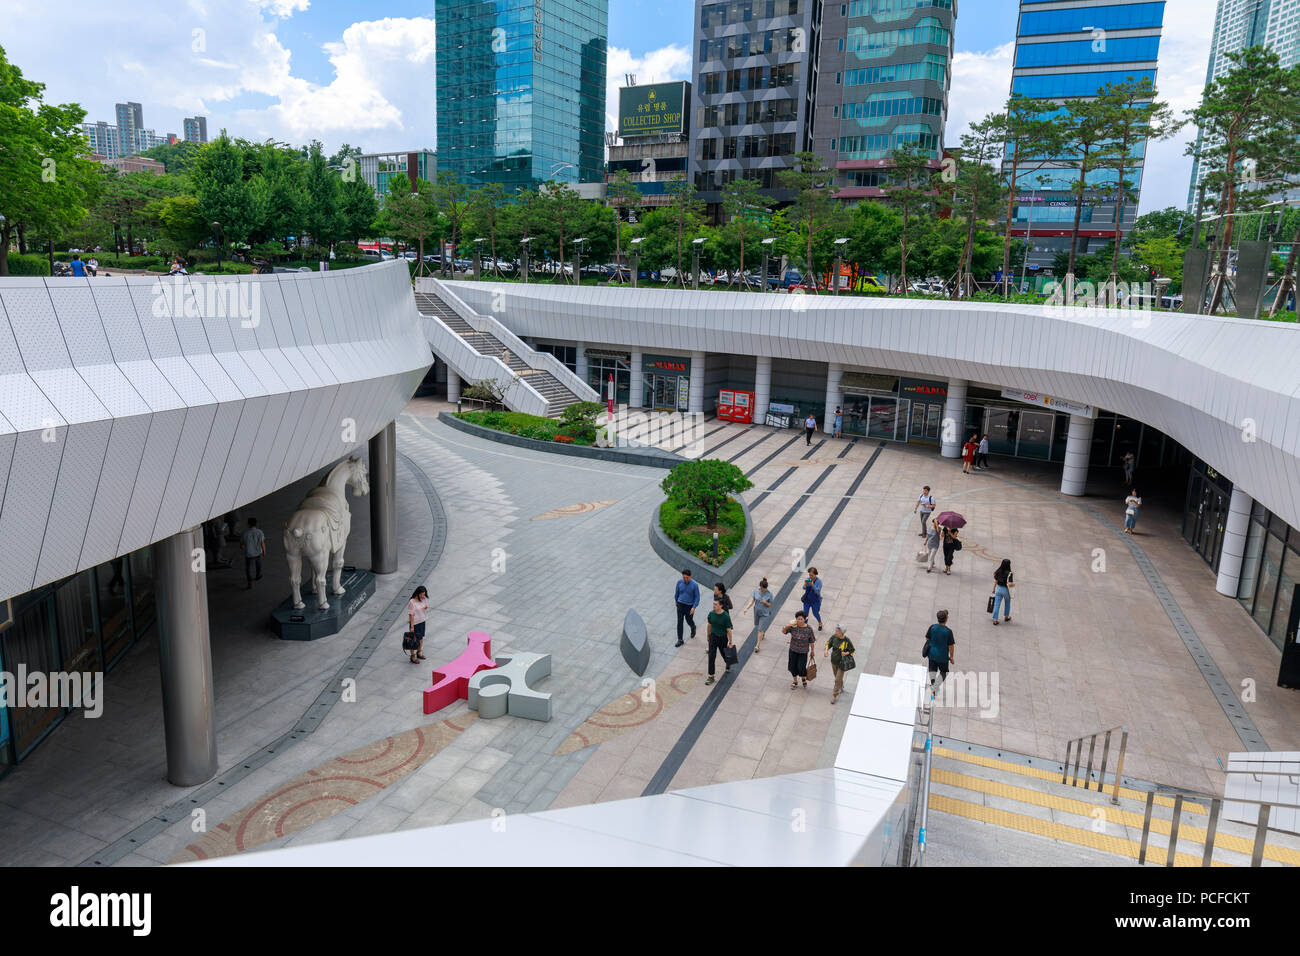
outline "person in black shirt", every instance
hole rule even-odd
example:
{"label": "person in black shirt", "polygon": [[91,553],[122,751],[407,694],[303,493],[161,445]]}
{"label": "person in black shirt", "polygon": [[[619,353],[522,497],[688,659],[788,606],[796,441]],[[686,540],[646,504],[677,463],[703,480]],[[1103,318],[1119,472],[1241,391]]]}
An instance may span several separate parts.
{"label": "person in black shirt", "polygon": [[732,600],[727,593],[725,584],[719,581],[714,587],[714,591],[715,599],[721,601],[725,611],[729,613],[733,608]]}
{"label": "person in black shirt", "polygon": [[[707,618],[709,631],[708,638],[708,677],[705,685],[714,683],[715,654],[723,652],[724,664],[727,660],[724,649],[734,646],[732,640],[732,621],[721,600],[715,598],[712,609]],[[731,669],[731,665],[727,663],[725,673]]]}

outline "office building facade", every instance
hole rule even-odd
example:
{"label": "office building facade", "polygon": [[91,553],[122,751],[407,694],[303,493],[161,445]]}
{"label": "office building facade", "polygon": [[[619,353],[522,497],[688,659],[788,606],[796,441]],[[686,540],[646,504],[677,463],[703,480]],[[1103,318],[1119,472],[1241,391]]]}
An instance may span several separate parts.
{"label": "office building facade", "polygon": [[[1284,68],[1300,64],[1300,0],[1219,0],[1215,21],[1206,80],[1207,84],[1228,72],[1232,65],[1228,55],[1253,46],[1263,46],[1277,53]],[[1200,184],[1205,175],[1199,162],[1194,159],[1187,201],[1188,212],[1195,212]],[[1300,199],[1300,188],[1288,193],[1288,198]],[[1202,143],[1202,134],[1198,132],[1198,151]]]}
{"label": "office building facade", "polygon": [[470,183],[501,182],[510,190],[551,180],[574,184],[602,182],[604,167],[605,90],[608,0],[504,0],[495,4],[472,0],[435,0],[438,28],[436,56],[437,143],[439,167]]}
{"label": "office building facade", "polygon": [[851,200],[883,196],[888,182],[893,150],[913,146],[926,152],[938,166],[942,153],[950,87],[957,0],[855,0],[823,4],[820,64],[814,124],[814,149],[836,172],[837,198]]}
{"label": "office building facade", "polygon": [[200,144],[208,143],[206,124],[206,117],[201,116],[183,118],[183,137],[185,141]]}
{"label": "office building facade", "polygon": [[723,186],[739,177],[757,180],[772,203],[789,201],[793,194],[780,188],[778,174],[791,167],[796,153],[811,149],[822,4],[817,0],[729,0],[697,4],[694,27],[694,113],[690,146],[691,175],[714,220],[719,219]]}
{"label": "office building facade", "polygon": [[[1165,3],[1146,0],[1113,0],[1101,5],[1091,0],[1021,0],[1011,92],[1062,104],[1068,99],[1092,99],[1105,85],[1145,79],[1155,83]],[[1076,201],[1072,188],[1077,180],[1077,167],[1068,159],[1033,159],[1018,166],[1012,236],[1029,241],[1029,269],[1049,271],[1058,253],[1069,248]],[[1118,195],[1113,169],[1091,172],[1080,224],[1078,255],[1097,252],[1116,240],[1116,206]],[[1124,175],[1131,187],[1125,196],[1118,225],[1121,237],[1136,220],[1146,144],[1134,151],[1133,168]],[[1009,172],[1011,156],[1004,158],[1004,169]]]}
{"label": "office building facade", "polygon": [[361,175],[374,192],[377,199],[382,200],[389,193],[391,180],[397,176],[407,179],[412,189],[419,178],[434,183],[437,175],[437,154],[430,150],[416,150],[418,151],[365,154],[359,157],[358,164]]}

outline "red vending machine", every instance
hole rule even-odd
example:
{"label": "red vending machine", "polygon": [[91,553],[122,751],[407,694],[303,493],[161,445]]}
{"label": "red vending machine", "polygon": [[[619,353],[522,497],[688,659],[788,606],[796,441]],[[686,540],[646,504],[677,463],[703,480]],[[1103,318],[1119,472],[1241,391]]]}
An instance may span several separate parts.
{"label": "red vending machine", "polygon": [[717,415],[720,420],[746,424],[752,424],[753,418],[754,393],[741,391],[721,390],[719,394],[717,405]]}

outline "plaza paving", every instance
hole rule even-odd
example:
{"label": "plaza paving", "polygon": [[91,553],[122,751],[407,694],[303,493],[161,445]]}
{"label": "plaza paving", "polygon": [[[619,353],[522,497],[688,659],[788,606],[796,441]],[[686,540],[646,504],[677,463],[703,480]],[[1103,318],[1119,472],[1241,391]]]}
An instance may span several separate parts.
{"label": "plaza paving", "polygon": [[[998,699],[937,712],[934,731],[945,737],[1060,760],[1068,737],[1124,724],[1131,731],[1126,775],[1221,793],[1220,758],[1244,747],[1115,526],[1123,515],[1117,484],[1081,502],[1056,495],[1057,468],[994,460],[994,471],[968,476],[927,449],[816,437],[811,448],[796,433],[709,422],[704,453],[734,460],[756,484],[749,493],[759,550],[734,597],[741,667],[712,687],[703,685],[705,636],[674,649],[673,571],[650,548],[647,529],[664,471],[553,455],[480,440],[437,422],[438,403],[416,399],[398,423],[398,451],[433,485],[442,515],[405,464],[399,469],[401,572],[381,579],[380,591],[344,633],[307,645],[279,643],[262,623],[283,588],[283,560],[272,539],[265,587],[250,594],[214,577],[211,592],[221,768],[232,784],[186,791],[165,783],[155,642],[144,641],[108,679],[105,717],[95,722],[72,717],[0,786],[0,862],[151,864],[622,798],[683,787],[830,766],[849,707],[830,705],[829,669],[806,689],[789,689],[784,641],[774,628],[758,655],[740,609],[760,576],[787,593],[775,621],[789,621],[797,607],[797,548],[822,572],[826,631],[842,622],[857,645],[861,670],[889,675],[898,660],[913,661],[937,607],[951,610],[959,668],[998,676]],[[1235,601],[1216,595],[1210,570],[1179,537],[1177,503],[1147,502],[1136,539],[1232,688],[1253,679],[1258,699],[1244,706],[1270,750],[1300,750],[1300,697],[1275,687],[1278,653]],[[419,704],[433,667],[459,654],[471,629],[491,633],[493,652],[550,652],[554,673],[536,686],[553,694],[553,720],[479,719],[462,701],[426,717]],[[413,667],[398,646],[403,614],[357,671],[355,700],[340,698],[313,732],[285,737],[354,651],[392,596],[410,590],[411,577],[445,520],[445,548],[427,581],[431,602],[425,662]],[[911,507],[922,484],[931,485],[941,509],[961,511],[969,521],[952,577],[927,573],[913,559],[921,541]],[[651,635],[654,700],[622,660],[616,640],[627,608],[639,611]],[[1011,624],[993,628],[984,610],[996,562],[1011,557],[1017,581]],[[365,503],[355,502],[350,559],[365,565]],[[290,511],[309,481],[277,494],[273,511]],[[279,739],[285,748],[242,771],[238,762]],[[199,793],[204,825],[175,807]],[[1096,548],[1105,549],[1106,571],[1094,571]]]}

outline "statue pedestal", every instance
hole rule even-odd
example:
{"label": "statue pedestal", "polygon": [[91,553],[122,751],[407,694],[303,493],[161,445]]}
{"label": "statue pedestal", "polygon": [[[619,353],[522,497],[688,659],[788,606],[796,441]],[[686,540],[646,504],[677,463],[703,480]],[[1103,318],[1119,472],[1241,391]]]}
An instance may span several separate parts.
{"label": "statue pedestal", "polygon": [[344,567],[340,583],[346,592],[342,595],[328,595],[330,606],[327,610],[318,610],[316,595],[304,593],[305,608],[296,610],[292,606],[292,598],[287,598],[272,613],[274,626],[281,640],[311,641],[332,635],[340,631],[376,591],[376,576],[370,571]]}

